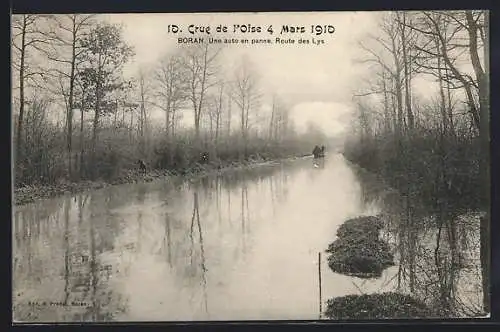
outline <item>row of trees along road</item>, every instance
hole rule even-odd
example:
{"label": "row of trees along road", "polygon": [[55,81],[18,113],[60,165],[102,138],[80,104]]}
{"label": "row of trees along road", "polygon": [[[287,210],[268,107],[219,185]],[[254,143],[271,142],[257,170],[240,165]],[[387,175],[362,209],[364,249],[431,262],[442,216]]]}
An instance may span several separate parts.
{"label": "row of trees along road", "polygon": [[[490,258],[489,211],[490,207],[489,162],[489,24],[488,13],[483,11],[421,11],[417,12],[393,12],[382,15],[379,24],[379,33],[371,35],[359,43],[361,57],[356,61],[369,67],[372,73],[369,83],[356,93],[354,98],[358,111],[354,127],[356,134],[348,140],[345,149],[346,157],[366,168],[379,174],[401,192],[408,214],[407,222],[418,223],[417,206],[423,206],[426,213],[437,216],[436,260],[442,240],[441,231],[447,230],[449,237],[454,237],[458,221],[457,216],[471,211],[482,212],[480,229],[481,247],[480,251],[484,300],[483,309],[489,313],[489,274]],[[418,93],[417,86],[422,86],[423,78],[427,88],[437,92],[428,94]]]}
{"label": "row of trees along road", "polygon": [[[244,159],[284,157],[288,155],[308,153],[314,133],[298,134],[289,118],[290,107],[283,98],[263,91],[258,72],[249,58],[243,56],[230,71],[224,58],[225,48],[204,44],[181,47],[176,46],[151,65],[140,69],[134,77],[124,76],[124,68],[135,58],[134,49],[125,42],[121,26],[108,23],[94,15],[25,15],[13,15],[12,28],[13,116],[16,186],[50,183],[62,180],[111,179],[136,166],[136,161],[143,158],[151,167],[180,171],[188,169],[200,162],[200,153],[208,153],[210,162],[221,164]],[[159,110],[164,113],[164,123],[151,115]],[[264,113],[261,106],[266,103],[273,106]]]}

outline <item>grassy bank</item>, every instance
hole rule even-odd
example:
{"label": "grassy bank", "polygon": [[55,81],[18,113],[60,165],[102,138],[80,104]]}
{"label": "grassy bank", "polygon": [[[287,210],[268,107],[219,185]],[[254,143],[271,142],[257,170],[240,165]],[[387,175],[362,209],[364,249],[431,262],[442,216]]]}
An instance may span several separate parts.
{"label": "grassy bank", "polygon": [[[184,169],[180,171],[171,171],[159,169],[150,170],[146,172],[142,172],[136,169],[123,170],[120,175],[112,179],[86,180],[73,182],[62,180],[52,184],[36,184],[20,186],[14,190],[14,205],[21,205],[30,203],[40,199],[55,197],[70,193],[77,193],[85,191],[103,188],[112,185],[116,185],[128,183],[149,182],[162,178],[167,178],[171,180],[182,177],[189,178],[193,178],[207,175],[214,172],[223,172],[240,168],[248,168],[257,167],[268,164],[273,161],[261,158],[255,159],[222,163],[196,164],[189,168]],[[274,160],[274,162],[291,159],[293,158],[284,158]]]}
{"label": "grassy bank", "polygon": [[330,253],[328,260],[329,266],[334,272],[363,278],[371,278],[380,277],[383,270],[390,266],[394,265],[394,258],[388,245],[379,239],[379,232],[383,225],[382,221],[378,218],[373,216],[359,217],[347,220],[337,231],[337,239],[330,244],[326,252]]}
{"label": "grassy bank", "polygon": [[[240,133],[222,135],[218,138],[206,136],[197,138],[193,130],[184,130],[167,137],[160,128],[150,130],[142,137],[138,137],[125,130],[103,126],[99,132],[99,138],[93,146],[90,126],[84,127],[82,138],[76,137],[73,151],[70,156],[66,149],[65,132],[47,123],[37,126],[42,132],[34,136],[38,139],[24,149],[23,158],[15,162],[14,201],[16,205],[28,203],[40,198],[46,198],[89,189],[95,189],[110,185],[146,181],[165,176],[191,176],[215,170],[244,166],[309,154],[313,143],[308,135],[291,134],[284,138],[273,139],[252,134],[243,140]],[[138,160],[144,161],[147,166],[147,172],[139,172]]]}
{"label": "grassy bank", "polygon": [[479,166],[479,154],[480,150],[477,139],[457,136],[443,136],[438,131],[427,131],[415,131],[415,136],[409,136],[398,139],[390,134],[371,137],[366,137],[362,140],[352,140],[347,142],[344,148],[344,156],[350,161],[364,169],[377,175],[385,182],[406,197],[410,198],[414,205],[424,205],[429,214],[434,214],[451,211],[459,213],[478,210],[486,198],[481,191],[481,174]]}

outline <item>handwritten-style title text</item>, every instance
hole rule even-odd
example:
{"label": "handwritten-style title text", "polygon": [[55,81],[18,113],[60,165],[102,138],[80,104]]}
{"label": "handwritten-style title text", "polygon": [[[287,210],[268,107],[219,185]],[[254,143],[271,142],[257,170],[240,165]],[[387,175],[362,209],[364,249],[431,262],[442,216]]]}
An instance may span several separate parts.
{"label": "handwritten-style title text", "polygon": [[276,27],[272,25],[264,26],[249,24],[240,24],[224,25],[220,24],[215,26],[207,25],[200,25],[190,24],[184,28],[178,25],[172,24],[167,26],[167,32],[172,34],[187,33],[194,35],[206,34],[207,35],[227,33],[240,34],[250,34],[267,33],[270,35],[276,34],[283,35],[296,35],[311,34],[316,36],[333,34],[335,31],[335,27],[329,24],[323,25],[318,24],[312,25],[283,25]]}

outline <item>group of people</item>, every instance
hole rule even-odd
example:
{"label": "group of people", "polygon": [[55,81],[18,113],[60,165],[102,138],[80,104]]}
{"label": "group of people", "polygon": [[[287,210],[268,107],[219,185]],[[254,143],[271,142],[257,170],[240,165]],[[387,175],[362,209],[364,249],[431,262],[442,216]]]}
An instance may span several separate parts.
{"label": "group of people", "polygon": [[323,144],[320,148],[317,144],[314,148],[312,153],[314,157],[314,159],[322,158],[325,157],[325,147]]}

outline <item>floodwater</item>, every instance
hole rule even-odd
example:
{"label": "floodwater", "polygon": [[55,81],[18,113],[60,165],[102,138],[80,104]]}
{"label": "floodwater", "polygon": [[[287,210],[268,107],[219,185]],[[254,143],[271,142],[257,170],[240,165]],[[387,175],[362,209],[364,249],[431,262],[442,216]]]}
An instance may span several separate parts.
{"label": "floodwater", "polygon": [[[309,158],[226,172],[221,175],[186,181],[173,182],[161,179],[151,183],[120,185],[76,195],[57,198],[17,207],[13,214],[13,320],[20,322],[131,321],[252,320],[299,320],[318,319],[321,307],[324,312],[327,299],[339,296],[404,289],[405,275],[398,266],[387,269],[380,278],[366,280],[334,273],[328,268],[325,249],[335,238],[336,230],[347,218],[380,213],[383,209],[383,200],[366,190],[373,183],[359,176],[340,154],[332,154],[317,168]],[[460,300],[470,303],[481,302],[476,285],[481,285],[474,272],[455,273],[454,295],[461,282],[468,288]],[[417,268],[410,268],[411,289],[420,275]],[[318,255],[321,251],[321,297],[320,301]]]}

